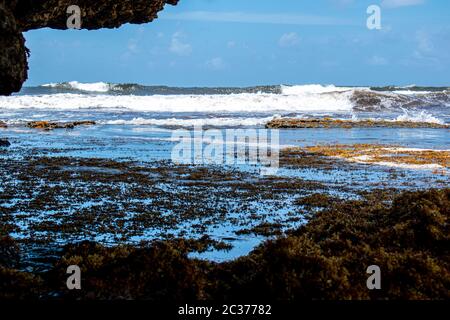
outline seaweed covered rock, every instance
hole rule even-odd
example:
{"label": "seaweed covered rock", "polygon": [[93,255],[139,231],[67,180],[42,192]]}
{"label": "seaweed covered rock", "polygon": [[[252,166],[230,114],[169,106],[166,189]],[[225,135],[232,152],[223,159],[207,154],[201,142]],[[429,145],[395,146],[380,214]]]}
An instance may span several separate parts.
{"label": "seaweed covered rock", "polygon": [[97,123],[93,121],[86,121],[64,122],[60,122],[38,121],[33,121],[26,124],[29,128],[45,130],[62,129],[72,129],[78,126],[87,126],[94,125]]}
{"label": "seaweed covered rock", "polygon": [[41,297],[40,293],[44,291],[42,287],[43,283],[43,279],[38,275],[32,274],[33,273],[22,272],[15,269],[7,268],[0,265],[0,300],[11,299],[31,299],[35,300]]}
{"label": "seaweed covered rock", "polygon": [[[333,209],[321,212],[308,223],[293,234],[281,239],[267,242],[248,257],[242,258],[235,262],[219,266],[214,277],[227,280],[219,282],[214,295],[227,298],[238,297],[244,298],[250,294],[258,298],[285,300],[304,299],[450,299],[450,248],[449,244],[450,196],[450,189],[438,191],[434,190],[426,192],[410,192],[396,198],[392,206],[379,202],[351,201],[336,205]],[[379,265],[382,273],[382,290],[367,290],[366,283],[367,277],[366,270],[369,265]]]}
{"label": "seaweed covered rock", "polygon": [[450,126],[446,124],[433,123],[427,122],[403,121],[372,120],[346,120],[326,118],[313,118],[309,119],[295,118],[276,118],[271,120],[266,124],[266,128],[271,129],[285,129],[314,128],[342,128],[346,129],[357,128],[371,128],[375,127],[388,128],[423,128],[446,129],[450,128]]}
{"label": "seaweed covered rock", "polygon": [[42,278],[38,275],[17,270],[20,260],[20,252],[19,247],[15,240],[8,236],[2,235],[3,231],[0,227],[0,300],[9,299],[35,299],[39,298],[41,292],[43,292],[42,286],[43,282]]}
{"label": "seaweed covered rock", "polygon": [[[77,245],[68,246],[63,257],[50,274],[50,281],[55,289],[63,294],[67,293],[69,297],[80,298],[80,293],[84,299],[136,299],[180,301],[203,299],[204,295],[202,291],[205,281],[205,275],[201,270],[202,264],[197,261],[188,259],[186,244],[182,241],[152,243],[151,247],[139,248],[121,246],[109,249],[92,242],[84,242]],[[83,292],[67,292],[65,285],[65,271],[68,265],[78,265],[83,275]]]}
{"label": "seaweed covered rock", "polygon": [[[138,248],[127,246],[109,248],[90,242],[67,246],[62,255],[51,271],[40,275],[22,273],[12,269],[0,268],[0,290],[4,297],[53,297],[55,293],[64,299],[147,299],[155,301],[189,301],[201,299],[223,301],[252,298],[257,301],[315,299],[450,299],[450,234],[449,230],[450,210],[450,189],[403,193],[395,198],[392,203],[377,194],[360,200],[338,202],[314,216],[307,224],[286,236],[264,243],[247,256],[229,262],[219,263],[208,262],[189,258],[188,254],[193,248],[193,243],[183,240],[156,242]],[[81,267],[83,290],[68,291],[65,286],[66,268],[73,263]],[[378,265],[381,270],[381,290],[368,290],[366,284],[368,276],[366,270],[369,265]]]}
{"label": "seaweed covered rock", "polygon": [[17,265],[19,261],[19,248],[15,241],[10,237],[8,236],[0,236],[0,266],[7,267],[13,267]]}

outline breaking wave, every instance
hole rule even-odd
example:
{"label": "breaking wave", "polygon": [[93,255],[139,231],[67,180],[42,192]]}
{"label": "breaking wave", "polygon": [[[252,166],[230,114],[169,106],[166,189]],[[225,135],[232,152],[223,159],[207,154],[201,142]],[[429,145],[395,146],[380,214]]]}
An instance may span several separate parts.
{"label": "breaking wave", "polygon": [[101,82],[91,83],[82,83],[75,81],[70,82],[54,83],[47,84],[37,87],[25,88],[23,92],[38,91],[45,93],[105,93],[119,95],[125,95],[129,94],[136,95],[184,95],[188,94],[193,95],[203,95],[210,94],[212,95],[246,93],[281,93],[281,86],[259,86],[239,88],[240,87],[180,87],[158,86],[149,86],[132,83],[128,83],[118,84]]}
{"label": "breaking wave", "polygon": [[192,127],[196,126],[209,127],[245,127],[262,126],[276,117],[275,115],[271,117],[250,117],[246,118],[240,117],[230,118],[232,117],[204,118],[191,119],[181,118],[153,119],[155,118],[147,119],[140,117],[129,120],[121,120],[123,119],[113,120],[99,121],[100,124],[117,125],[148,125],[170,127]]}
{"label": "breaking wave", "polygon": [[450,108],[450,88],[419,87],[415,86],[401,87],[342,87],[331,85],[301,85],[289,86],[285,85],[238,88],[183,88],[159,86],[147,86],[136,84],[114,84],[102,82],[90,83],[66,82],[49,84],[37,87],[24,88],[21,93],[10,97],[0,97],[0,109],[39,109],[62,110],[97,109],[121,109],[142,112],[257,112],[266,113],[289,112],[365,112],[419,110],[428,110],[434,108]]}
{"label": "breaking wave", "polygon": [[58,90],[68,90],[90,92],[107,92],[112,89],[114,85],[103,82],[89,83],[82,83],[75,81],[70,82],[45,84],[40,87],[53,89]]}
{"label": "breaking wave", "polygon": [[445,122],[430,114],[425,111],[421,111],[418,113],[412,113],[406,112],[396,118],[396,121],[421,122],[429,123],[444,124],[444,123]]}

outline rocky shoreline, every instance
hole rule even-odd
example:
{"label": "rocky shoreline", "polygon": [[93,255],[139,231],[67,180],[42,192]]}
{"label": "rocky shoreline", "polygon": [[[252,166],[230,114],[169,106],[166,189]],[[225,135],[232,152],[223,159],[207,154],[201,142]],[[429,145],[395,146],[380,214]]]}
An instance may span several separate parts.
{"label": "rocky shoreline", "polygon": [[78,126],[87,126],[96,125],[96,121],[85,121],[63,122],[59,122],[39,121],[28,122],[27,127],[35,129],[49,130],[58,129],[72,129]]}
{"label": "rocky shoreline", "polygon": [[[450,129],[450,125],[428,122],[403,121],[371,120],[344,120],[328,118],[310,118],[306,119],[300,118],[276,118],[266,123],[264,128],[271,129],[289,129],[312,128],[341,128],[345,129],[360,128],[405,128],[428,129]],[[49,130],[56,129],[70,129],[82,125],[96,125],[96,122],[91,120],[76,121],[70,122],[57,122],[44,120],[27,122],[25,125],[30,128]],[[0,120],[0,128],[7,128],[8,126],[6,122]]]}
{"label": "rocky shoreline", "polygon": [[355,128],[427,128],[446,129],[450,129],[450,126],[446,124],[442,124],[426,122],[398,121],[374,120],[341,120],[328,118],[318,119],[284,118],[278,118],[270,121],[266,124],[266,128],[271,129],[285,129],[308,128],[344,128],[348,129]]}

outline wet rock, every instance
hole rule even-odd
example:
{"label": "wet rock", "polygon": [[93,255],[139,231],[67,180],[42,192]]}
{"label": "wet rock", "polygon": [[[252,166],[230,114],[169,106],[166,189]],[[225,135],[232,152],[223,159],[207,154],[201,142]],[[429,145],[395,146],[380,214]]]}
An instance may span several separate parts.
{"label": "wet rock", "polygon": [[61,123],[45,121],[32,121],[34,122],[29,122],[27,125],[29,128],[45,130],[62,129],[72,129],[77,126],[86,125],[93,125],[97,124],[93,121],[83,121],[67,122]]}
{"label": "wet rock", "polygon": [[0,95],[8,95],[21,89],[23,83],[27,78],[27,51],[25,47],[25,41],[19,27],[16,22],[12,9],[2,2],[0,4],[0,68]]}
{"label": "wet rock", "polygon": [[396,121],[374,120],[343,120],[326,118],[320,119],[309,119],[287,118],[280,118],[278,119],[273,119],[266,124],[266,128],[274,129],[291,128],[343,128],[347,129],[354,128],[368,128],[372,127],[393,128],[429,128],[448,129],[450,126],[445,124],[432,123],[428,122]]}
{"label": "wet rock", "polygon": [[[136,248],[120,246],[111,248],[88,242],[67,246],[62,258],[50,275],[55,285],[62,286],[67,265],[78,264],[86,276],[85,289],[75,295],[61,288],[65,298],[88,299],[147,299],[155,301],[183,301],[194,299],[229,301],[235,299],[244,299],[250,296],[259,301],[263,299],[288,301],[310,299],[346,300],[351,299],[450,299],[448,288],[450,282],[449,243],[450,189],[405,193],[395,198],[394,202],[389,205],[377,201],[347,201],[319,213],[308,223],[287,236],[265,242],[247,256],[228,262],[217,264],[188,258],[185,244],[179,241],[156,242],[145,248]],[[384,290],[367,290],[366,283],[367,278],[366,267],[375,263],[383,270]]]}
{"label": "wet rock", "polygon": [[0,95],[9,95],[14,92],[18,92],[27,78],[27,58],[28,50],[25,46],[25,42],[22,32],[42,28],[67,29],[67,8],[72,5],[78,5],[81,10],[81,28],[90,30],[104,28],[115,28],[127,23],[139,24],[149,22],[155,19],[166,3],[175,5],[179,0],[125,0],[121,1],[109,0],[94,1],[82,0],[43,0],[39,1],[25,0],[11,0],[9,1],[0,1]]}
{"label": "wet rock", "polygon": [[5,122],[1,121],[0,122],[0,128],[7,128],[7,124]]}
{"label": "wet rock", "polygon": [[11,145],[9,141],[7,139],[1,138],[0,141],[0,147],[9,147]]}
{"label": "wet rock", "polygon": [[0,236],[0,267],[8,267],[8,268],[16,266],[19,260],[19,248],[15,241],[10,237],[8,236]]}
{"label": "wet rock", "polygon": [[350,99],[354,106],[354,111],[378,111],[386,109],[390,109],[393,105],[402,106],[407,106],[409,103],[411,108],[415,102],[411,100],[412,99],[405,96],[395,95],[386,94],[378,92],[360,91],[358,90],[353,93]]}
{"label": "wet rock", "polygon": [[88,125],[96,125],[96,122],[94,121],[74,121],[76,122],[72,122],[73,126]]}

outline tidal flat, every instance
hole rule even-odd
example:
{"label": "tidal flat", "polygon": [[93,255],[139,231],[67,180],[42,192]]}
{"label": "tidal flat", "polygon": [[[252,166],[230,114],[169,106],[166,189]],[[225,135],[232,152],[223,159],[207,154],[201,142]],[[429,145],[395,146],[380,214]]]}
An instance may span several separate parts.
{"label": "tidal flat", "polygon": [[[444,129],[421,129],[422,139],[417,140],[418,129],[367,129],[354,141],[354,132],[344,129],[285,130],[281,132],[280,167],[275,175],[261,176],[257,165],[224,166],[173,164],[168,156],[174,142],[170,140],[170,130],[146,127],[136,128],[90,125],[69,129],[41,130],[19,126],[2,129],[11,145],[0,149],[1,164],[0,229],[2,238],[0,259],[3,297],[109,299],[222,299],[263,292],[279,299],[314,298],[322,299],[413,298],[448,298],[450,279],[448,243],[449,191],[448,155]],[[385,271],[389,287],[380,294],[361,289],[366,283],[365,265],[379,264]],[[79,265],[88,282],[84,285],[89,289],[78,296],[64,289],[65,268],[72,264]],[[341,144],[333,143],[331,132],[339,132]],[[431,167],[409,167],[413,159]],[[111,289],[112,283],[122,282],[124,291]],[[375,157],[364,161],[351,161],[363,155]],[[391,166],[385,157],[393,157],[392,162],[406,166]],[[428,135],[442,134],[442,139],[429,139]],[[416,150],[423,158],[414,156]]]}

